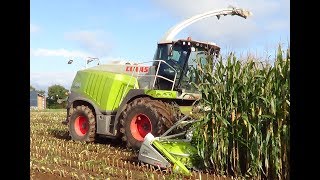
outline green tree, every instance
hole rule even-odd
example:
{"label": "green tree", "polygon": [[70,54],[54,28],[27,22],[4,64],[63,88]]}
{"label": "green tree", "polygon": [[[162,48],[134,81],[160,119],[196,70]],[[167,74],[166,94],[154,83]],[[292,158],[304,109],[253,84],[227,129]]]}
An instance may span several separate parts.
{"label": "green tree", "polygon": [[38,94],[42,94],[41,95],[45,94],[45,91],[43,90],[36,90]]}
{"label": "green tree", "polygon": [[32,91],[36,90],[31,84],[30,87],[30,91]]}
{"label": "green tree", "polygon": [[65,99],[67,98],[67,94],[68,90],[62,86],[56,84],[49,87],[48,86],[48,91],[47,104],[48,108],[53,109],[58,109],[65,108],[66,106],[66,101],[61,102],[63,103],[57,103],[58,99]]}
{"label": "green tree", "polygon": [[42,95],[46,93],[46,91],[44,90],[39,90],[34,87],[31,85],[30,86],[30,91],[36,91],[37,93]]}

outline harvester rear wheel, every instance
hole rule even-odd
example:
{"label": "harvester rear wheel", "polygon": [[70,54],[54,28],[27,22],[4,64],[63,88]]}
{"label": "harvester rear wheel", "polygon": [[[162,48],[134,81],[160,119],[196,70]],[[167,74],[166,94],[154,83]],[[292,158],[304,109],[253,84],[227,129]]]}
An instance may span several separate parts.
{"label": "harvester rear wheel", "polygon": [[93,142],[95,140],[96,130],[96,126],[95,117],[91,109],[87,106],[82,105],[75,108],[74,108],[71,114],[69,124],[69,132],[72,139],[72,140],[79,141]]}
{"label": "harvester rear wheel", "polygon": [[135,150],[139,150],[146,134],[150,132],[155,136],[158,136],[164,133],[168,128],[172,126],[176,119],[173,109],[169,108],[171,107],[162,101],[154,100],[145,97],[143,98],[138,98],[129,103],[126,108],[122,113],[120,119],[121,126],[120,131],[123,134],[122,139],[126,144],[127,147]]}

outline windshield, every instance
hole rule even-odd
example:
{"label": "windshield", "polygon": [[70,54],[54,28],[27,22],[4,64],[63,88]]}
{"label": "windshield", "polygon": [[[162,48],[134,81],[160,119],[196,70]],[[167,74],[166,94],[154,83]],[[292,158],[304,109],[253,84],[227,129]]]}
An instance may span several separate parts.
{"label": "windshield", "polygon": [[188,59],[188,68],[186,72],[182,77],[181,82],[181,88],[183,88],[185,92],[194,93],[198,92],[196,91],[198,90],[193,87],[192,88],[191,82],[193,82],[197,84],[197,81],[194,76],[194,72],[191,70],[197,68],[197,63],[200,62],[202,67],[209,61],[213,61],[214,56],[210,56],[213,58],[211,59],[207,59],[210,55],[208,51],[205,49],[201,47],[194,47],[190,54],[189,58]]}
{"label": "windshield", "polygon": [[203,65],[205,65],[207,61],[206,59],[208,56],[208,51],[203,48],[195,48],[194,51],[191,52],[189,58],[188,62],[189,66],[195,66],[197,63],[197,58],[199,62]]}

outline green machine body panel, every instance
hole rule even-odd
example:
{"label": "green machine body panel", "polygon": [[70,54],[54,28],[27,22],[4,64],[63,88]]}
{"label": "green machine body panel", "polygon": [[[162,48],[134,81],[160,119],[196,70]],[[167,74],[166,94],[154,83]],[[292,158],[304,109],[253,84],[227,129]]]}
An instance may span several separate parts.
{"label": "green machine body panel", "polygon": [[163,90],[144,90],[144,93],[147,95],[152,97],[156,99],[176,99],[177,97],[178,92],[177,91]]}
{"label": "green machine body panel", "polygon": [[78,71],[72,84],[71,91],[77,93],[86,98],[90,100],[102,111],[115,111],[119,106],[123,97],[127,94],[130,89],[137,88],[138,83],[136,77],[131,76],[126,74],[118,74],[110,72],[104,71],[100,71],[87,69],[85,70]]}

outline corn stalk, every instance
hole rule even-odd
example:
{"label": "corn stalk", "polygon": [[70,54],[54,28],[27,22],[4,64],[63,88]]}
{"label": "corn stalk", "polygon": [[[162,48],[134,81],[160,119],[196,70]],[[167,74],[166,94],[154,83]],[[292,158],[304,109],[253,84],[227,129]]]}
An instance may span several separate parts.
{"label": "corn stalk", "polygon": [[203,159],[203,166],[220,175],[230,175],[240,177],[254,177],[260,179],[289,179],[290,127],[290,116],[289,112],[290,104],[290,54],[288,49],[286,53],[282,51],[281,46],[279,45],[273,66],[267,63],[262,63],[251,57],[243,61],[237,59],[233,53],[229,54],[226,59],[220,58],[216,60],[213,67],[212,58],[208,58],[206,63],[202,63],[197,59],[198,68],[193,68],[192,76],[197,80],[191,84],[202,93],[202,98],[199,102],[201,109],[211,109],[204,113],[194,135],[193,143],[198,147],[198,153]]}

